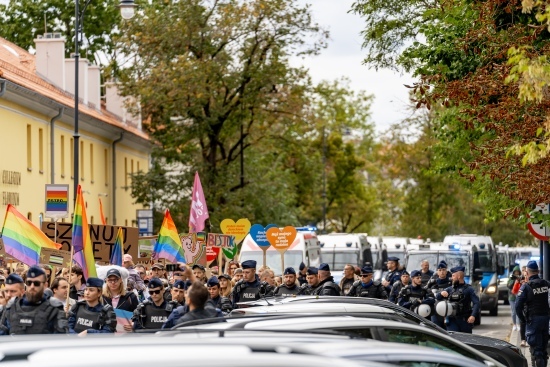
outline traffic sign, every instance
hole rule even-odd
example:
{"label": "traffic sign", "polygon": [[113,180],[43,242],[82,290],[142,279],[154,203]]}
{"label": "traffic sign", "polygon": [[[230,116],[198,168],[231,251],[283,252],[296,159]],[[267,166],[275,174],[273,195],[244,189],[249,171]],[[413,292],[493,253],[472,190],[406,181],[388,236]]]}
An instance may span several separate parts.
{"label": "traffic sign", "polygon": [[[549,241],[550,237],[548,232],[547,227],[543,226],[541,222],[530,222],[527,226],[532,235],[538,239],[544,241]],[[529,214],[531,214],[537,212],[544,214],[549,214],[549,205],[544,203],[537,205],[534,211]],[[528,215],[529,218],[532,215]]]}

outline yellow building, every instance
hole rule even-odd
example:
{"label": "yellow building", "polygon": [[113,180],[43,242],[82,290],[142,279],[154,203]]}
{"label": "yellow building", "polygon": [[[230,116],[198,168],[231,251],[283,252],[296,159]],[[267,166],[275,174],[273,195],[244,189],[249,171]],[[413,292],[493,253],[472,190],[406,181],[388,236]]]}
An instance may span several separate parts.
{"label": "yellow building", "polygon": [[[36,40],[36,54],[33,55],[0,37],[0,189],[1,195],[0,218],[3,222],[7,204],[12,204],[38,226],[45,210],[45,184],[69,184],[70,213],[73,209],[73,194],[74,76],[74,59],[64,59],[65,41],[59,34],[46,34]],[[105,98],[101,98],[99,68],[82,59],[79,65],[79,132],[80,138],[79,175],[87,206],[89,223],[100,224],[99,198],[103,203],[103,211],[108,225],[136,226],[136,209],[141,209],[142,205],[135,205],[130,195],[131,173],[148,170],[149,164],[150,143],[147,135],[142,131],[140,118],[128,114],[114,84],[107,85]]]}

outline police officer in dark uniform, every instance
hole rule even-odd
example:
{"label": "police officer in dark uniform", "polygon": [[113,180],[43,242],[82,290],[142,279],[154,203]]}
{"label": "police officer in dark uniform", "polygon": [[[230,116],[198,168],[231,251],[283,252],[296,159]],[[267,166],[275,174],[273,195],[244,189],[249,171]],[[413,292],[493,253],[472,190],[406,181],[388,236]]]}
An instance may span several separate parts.
{"label": "police officer in dark uniform", "polygon": [[480,312],[480,304],[479,299],[472,287],[464,282],[464,275],[465,267],[459,266],[451,269],[452,277],[452,286],[445,289],[436,295],[436,299],[439,301],[446,299],[456,305],[456,314],[448,316],[447,330],[469,333],[472,333],[473,325]]}
{"label": "police officer in dark uniform", "polygon": [[393,303],[397,304],[399,295],[401,290],[406,286],[410,285],[410,274],[405,270],[403,270],[400,277],[400,280],[394,283],[391,289],[390,295],[388,300]]}
{"label": "police officer in dark uniform", "polygon": [[313,289],[312,295],[327,296],[341,296],[341,290],[339,286],[334,281],[334,279],[331,274],[329,265],[325,263],[321,263],[318,270],[319,283],[317,287]]}
{"label": "police officer in dark uniform", "polygon": [[78,301],[71,309],[68,320],[69,330],[71,334],[77,333],[83,335],[89,333],[115,333],[117,324],[116,315],[111,305],[101,303],[103,287],[104,281],[98,278],[91,277],[86,280],[86,288],[84,291],[84,300]]}
{"label": "police officer in dark uniform", "polygon": [[181,306],[185,305],[185,293],[188,287],[188,283],[186,281],[180,280],[176,280],[172,285],[170,289],[171,297],[171,301],[177,302],[177,306]]}
{"label": "police officer in dark uniform", "polygon": [[407,308],[414,311],[419,305],[423,304],[427,304],[431,306],[435,303],[435,300],[432,293],[422,287],[422,274],[420,270],[415,270],[411,272],[411,284],[408,285],[402,288],[399,294],[398,299],[398,304],[403,307]]}
{"label": "police officer in dark uniform", "polygon": [[299,272],[298,277],[299,285],[302,286],[303,284],[307,284],[307,270],[306,266],[302,261],[299,266]]}
{"label": "police officer in dark uniform", "polygon": [[163,283],[160,278],[151,278],[148,284],[148,290],[150,297],[146,300],[138,305],[135,311],[132,319],[134,322],[134,330],[141,329],[161,329],[174,309],[177,308],[177,301],[171,301],[167,302],[164,298],[164,293],[165,291]]}
{"label": "police officer in dark uniform", "polygon": [[221,309],[221,298],[222,298],[220,294],[220,284],[217,276],[213,276],[208,279],[206,286],[209,294],[209,298],[207,302],[211,307]]}
{"label": "police officer in dark uniform", "polygon": [[378,281],[373,281],[373,268],[369,265],[365,265],[361,270],[361,280],[355,282],[350,289],[347,296],[354,297],[364,297],[382,299],[387,299],[388,297],[385,287]]}
{"label": "police officer in dark uniform", "polygon": [[243,275],[243,279],[237,282],[232,291],[231,296],[232,304],[233,308],[238,308],[237,302],[247,302],[257,300],[264,296],[271,296],[274,288],[266,282],[260,282],[259,278],[256,274],[256,261],[252,260],[247,260],[242,262]]}
{"label": "police officer in dark uniform", "polygon": [[290,297],[298,295],[300,288],[296,283],[296,272],[294,268],[289,267],[284,270],[284,283],[277,287],[275,289],[273,293],[274,296]]}
{"label": "police officer in dark uniform", "polygon": [[312,295],[315,288],[317,288],[319,283],[318,270],[316,267],[308,267],[306,271],[306,277],[307,283],[301,285],[298,292],[298,295]]}
{"label": "police officer in dark uniform", "polygon": [[21,298],[17,297],[11,299],[7,305],[0,321],[0,335],[43,334],[64,333],[68,332],[68,326],[66,317],[62,302],[53,297],[49,297],[44,294],[46,279],[46,274],[44,270],[37,266],[31,266],[27,273],[27,279],[25,283],[27,286],[25,293]]}
{"label": "police officer in dark uniform", "polygon": [[382,284],[386,289],[387,294],[390,294],[392,285],[397,281],[400,280],[401,274],[401,270],[399,270],[399,258],[394,256],[390,256],[392,257],[388,257],[387,264],[388,272],[384,278]]}
{"label": "police officer in dark uniform", "polygon": [[549,337],[548,333],[549,317],[549,308],[548,301],[550,282],[540,278],[538,274],[539,270],[536,261],[528,261],[526,268],[528,279],[521,287],[516,298],[516,314],[520,321],[526,323],[526,340],[530,347],[532,359],[532,365],[538,367],[546,367],[548,359],[547,348]]}
{"label": "police officer in dark uniform", "polygon": [[[431,278],[426,287],[427,290],[431,292],[434,296],[445,289],[452,286],[452,283],[449,270],[447,272],[447,265],[445,261],[440,261],[437,268],[436,274]],[[443,328],[446,329],[445,321],[444,317],[439,315],[432,310],[431,321]]]}

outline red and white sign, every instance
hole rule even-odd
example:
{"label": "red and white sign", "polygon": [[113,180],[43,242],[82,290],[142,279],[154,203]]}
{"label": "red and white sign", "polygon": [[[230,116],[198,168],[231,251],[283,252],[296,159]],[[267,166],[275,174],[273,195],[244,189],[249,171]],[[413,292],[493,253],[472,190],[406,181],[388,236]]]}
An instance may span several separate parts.
{"label": "red and white sign", "polygon": [[[548,229],[540,223],[528,223],[527,227],[533,236],[540,240],[545,241],[550,241],[550,230],[546,230]],[[533,212],[529,213],[539,212],[543,214],[549,214],[549,204],[542,204],[538,204]],[[532,216],[528,214],[528,218]]]}

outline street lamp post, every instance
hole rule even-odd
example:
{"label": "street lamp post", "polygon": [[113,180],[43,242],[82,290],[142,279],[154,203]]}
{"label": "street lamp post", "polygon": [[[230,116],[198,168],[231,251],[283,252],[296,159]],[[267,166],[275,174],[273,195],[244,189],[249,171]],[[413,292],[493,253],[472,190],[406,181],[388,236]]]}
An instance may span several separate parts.
{"label": "street lamp post", "polygon": [[[82,34],[82,25],[85,12],[87,7],[92,0],[87,0],[80,12],[79,0],[75,0],[75,51],[74,55],[75,63],[75,87],[74,91],[75,101],[73,146],[74,150],[74,176],[74,200],[76,200],[77,192],[77,188],[79,184],[79,115],[79,43],[81,42]],[[119,6],[123,19],[130,19],[133,17],[135,10],[134,0],[121,0]]]}

